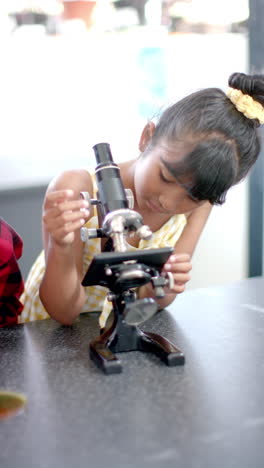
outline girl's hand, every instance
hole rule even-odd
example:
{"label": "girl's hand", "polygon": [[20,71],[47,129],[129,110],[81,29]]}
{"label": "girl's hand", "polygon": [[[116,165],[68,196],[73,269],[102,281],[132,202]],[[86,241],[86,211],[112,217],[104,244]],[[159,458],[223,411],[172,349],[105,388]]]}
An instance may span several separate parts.
{"label": "girl's hand", "polygon": [[74,190],[60,190],[58,191],[50,192],[46,195],[43,208],[43,214],[42,218],[46,228],[52,238],[57,244],[62,246],[73,243],[75,238],[75,231],[79,230],[83,224],[84,225],[90,214],[88,207],[89,205],[87,201],[82,199],[74,199]]}
{"label": "girl's hand", "polygon": [[[190,273],[192,267],[191,264],[191,258],[189,254],[172,254],[164,265],[163,269],[163,273],[171,272],[173,274],[174,282],[174,287],[168,290],[167,292],[181,293],[184,291],[186,283],[190,280],[190,276],[189,271]],[[167,289],[169,288],[164,288]]]}

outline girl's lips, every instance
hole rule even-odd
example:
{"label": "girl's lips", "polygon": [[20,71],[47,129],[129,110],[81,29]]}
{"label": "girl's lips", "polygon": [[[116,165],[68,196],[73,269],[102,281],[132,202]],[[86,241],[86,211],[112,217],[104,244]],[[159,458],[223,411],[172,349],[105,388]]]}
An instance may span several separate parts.
{"label": "girl's lips", "polygon": [[164,212],[159,204],[154,202],[150,200],[146,200],[148,201],[146,202],[151,211],[156,212]]}

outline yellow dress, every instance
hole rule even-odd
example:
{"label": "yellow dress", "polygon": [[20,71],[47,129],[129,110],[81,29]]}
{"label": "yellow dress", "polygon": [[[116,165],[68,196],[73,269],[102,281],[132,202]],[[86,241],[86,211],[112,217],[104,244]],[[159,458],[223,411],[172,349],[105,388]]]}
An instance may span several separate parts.
{"label": "yellow dress", "polygon": [[[36,320],[50,318],[41,301],[39,295],[39,288],[45,269],[45,256],[43,250],[37,258],[30,271],[25,284],[25,289],[20,299],[24,307],[19,319],[20,323]],[[174,247],[182,232],[186,223],[186,218],[184,214],[172,216],[160,229],[155,232],[150,240],[139,240],[138,249],[143,249],[167,247]],[[104,327],[106,321],[111,309],[111,303],[107,301],[106,296],[107,292],[107,288],[98,285],[85,287],[86,293],[86,300],[81,312],[89,312],[102,310],[99,320],[100,327]],[[90,239],[85,242],[83,258],[83,274],[84,276],[95,254],[101,253],[101,238],[96,239]],[[98,228],[98,219],[95,215],[84,225],[89,228]],[[131,250],[137,249],[131,246]]]}

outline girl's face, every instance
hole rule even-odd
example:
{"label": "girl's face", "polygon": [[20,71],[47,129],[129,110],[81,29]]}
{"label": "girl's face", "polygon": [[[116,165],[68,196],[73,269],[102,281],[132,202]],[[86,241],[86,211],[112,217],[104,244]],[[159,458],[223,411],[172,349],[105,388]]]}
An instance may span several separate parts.
{"label": "girl's face", "polygon": [[175,179],[166,166],[166,164],[172,164],[182,159],[190,150],[184,143],[179,142],[172,147],[166,144],[161,143],[140,157],[136,163],[134,175],[134,183],[136,203],[139,210],[142,211],[164,214],[171,216],[175,214],[182,214],[187,213],[207,202],[193,199],[185,188]]}

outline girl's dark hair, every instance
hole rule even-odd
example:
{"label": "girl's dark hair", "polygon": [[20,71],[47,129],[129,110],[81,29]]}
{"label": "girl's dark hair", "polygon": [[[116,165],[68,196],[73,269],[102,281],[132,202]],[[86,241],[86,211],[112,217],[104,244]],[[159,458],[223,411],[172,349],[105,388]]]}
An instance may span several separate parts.
{"label": "girl's dark hair", "polygon": [[[243,113],[239,112],[235,106],[222,90],[215,88],[209,88],[194,93],[184,98],[164,111],[160,118],[151,141],[151,147],[164,140],[171,145],[178,141],[191,145],[191,150],[180,163],[170,164],[168,168],[174,177],[183,184],[194,199],[201,200],[209,200],[211,204],[222,204],[225,200],[226,193],[230,187],[242,180],[247,174],[257,158],[260,151],[260,142],[257,130],[259,124],[258,120],[248,119]],[[228,85],[249,95],[264,106],[264,75],[246,75],[242,73],[234,73],[229,78]]]}

